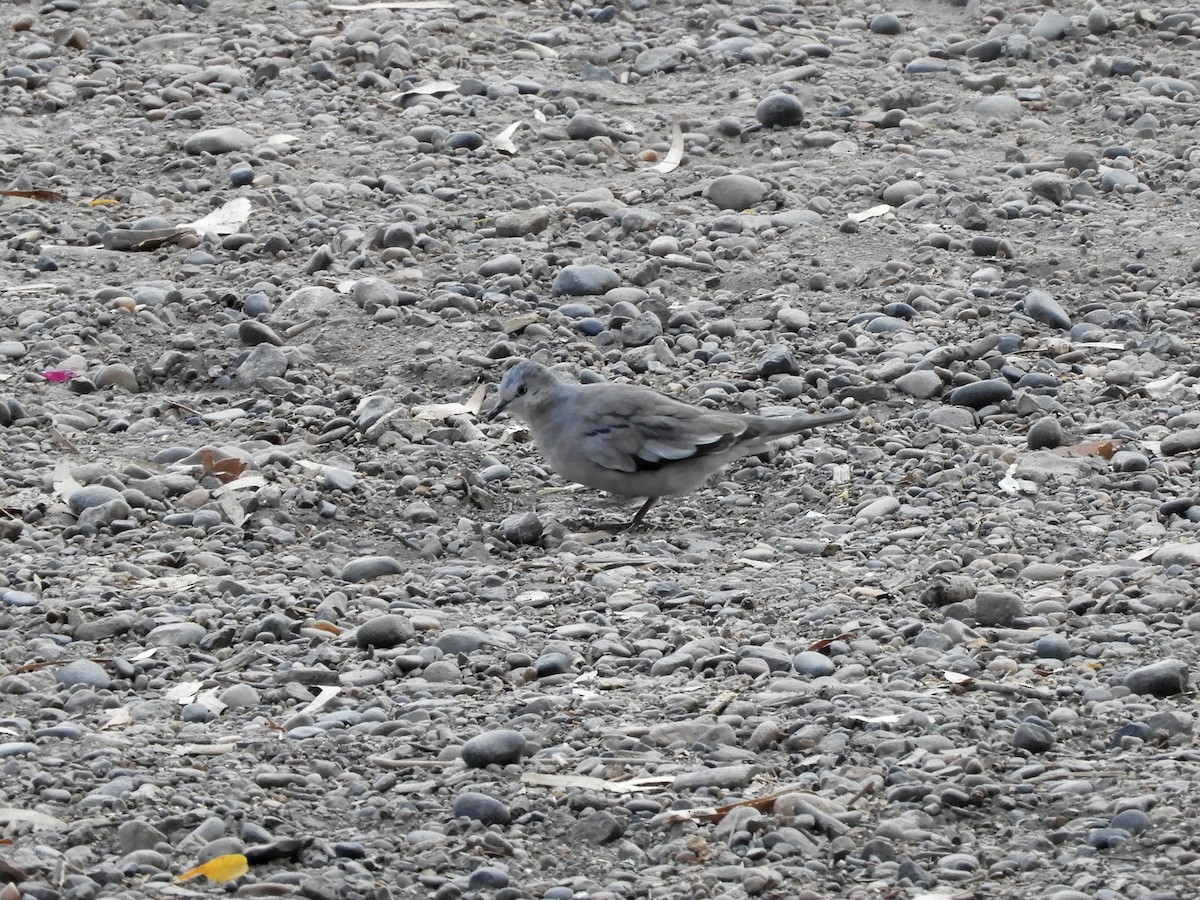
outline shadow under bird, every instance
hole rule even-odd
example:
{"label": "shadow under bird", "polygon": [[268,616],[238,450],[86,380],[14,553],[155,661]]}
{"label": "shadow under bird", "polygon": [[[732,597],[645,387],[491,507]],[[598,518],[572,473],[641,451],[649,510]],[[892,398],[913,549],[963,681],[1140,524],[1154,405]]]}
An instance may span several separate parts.
{"label": "shadow under bird", "polygon": [[740,414],[697,407],[641,386],[606,383],[582,384],[560,380],[548,367],[525,359],[506,371],[499,386],[497,401],[487,415],[488,422],[504,411],[527,423],[534,442],[554,472],[571,481],[621,496],[647,498],[628,527],[637,528],[660,496],[689,494],[729,462],[766,451],[779,438],[856,418],[855,412],[842,408],[826,413],[774,417]]}

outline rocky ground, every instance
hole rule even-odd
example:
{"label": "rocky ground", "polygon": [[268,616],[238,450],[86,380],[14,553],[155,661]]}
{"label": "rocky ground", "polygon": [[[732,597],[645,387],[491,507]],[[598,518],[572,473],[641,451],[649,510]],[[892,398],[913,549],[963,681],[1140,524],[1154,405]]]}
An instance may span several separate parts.
{"label": "rocky ground", "polygon": [[[1196,452],[1200,445],[1196,199],[1200,184],[1200,11],[1133,3],[1093,6],[729,2],[534,3],[458,0],[343,5],[259,0],[11,0],[0,8],[0,175],[0,472],[0,900],[197,895],[480,898],[1189,898],[1200,881],[1200,763],[1189,675],[1198,651]],[[704,490],[657,507],[646,531],[613,535],[595,526],[634,509],[556,480],[512,420],[484,423],[489,388],[519,355],[737,411],[856,409],[858,418],[727,469]],[[175,877],[214,858],[213,881]]]}

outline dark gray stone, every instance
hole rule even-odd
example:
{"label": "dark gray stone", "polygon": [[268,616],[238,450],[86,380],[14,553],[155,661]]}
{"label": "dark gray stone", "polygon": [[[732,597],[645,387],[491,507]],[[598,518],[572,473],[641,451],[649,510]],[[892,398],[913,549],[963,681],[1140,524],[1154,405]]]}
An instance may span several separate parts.
{"label": "dark gray stone", "polygon": [[408,618],[400,614],[388,613],[372,618],[358,627],[355,632],[355,642],[361,648],[378,648],[389,649],[404,644],[414,636],[414,628]]}
{"label": "dark gray stone", "polygon": [[472,768],[483,768],[491,764],[504,765],[519,762],[525,752],[526,740],[520,732],[510,729],[501,729],[482,733],[468,740],[462,746],[461,755],[465,764]]}

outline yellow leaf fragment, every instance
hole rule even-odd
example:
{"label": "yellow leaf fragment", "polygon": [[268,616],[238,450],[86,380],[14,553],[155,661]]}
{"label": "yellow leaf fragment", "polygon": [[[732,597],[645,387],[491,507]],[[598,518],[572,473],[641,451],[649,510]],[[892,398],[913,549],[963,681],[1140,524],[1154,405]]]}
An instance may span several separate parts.
{"label": "yellow leaf fragment", "polygon": [[213,882],[226,882],[235,880],[248,872],[249,866],[247,858],[243,854],[235,853],[216,857],[176,877],[175,881],[182,882],[202,875]]}

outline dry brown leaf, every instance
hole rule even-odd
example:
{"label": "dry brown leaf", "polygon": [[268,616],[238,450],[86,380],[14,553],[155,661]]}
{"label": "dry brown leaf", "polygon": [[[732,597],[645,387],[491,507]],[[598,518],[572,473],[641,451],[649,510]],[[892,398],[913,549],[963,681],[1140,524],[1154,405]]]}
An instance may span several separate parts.
{"label": "dry brown leaf", "polygon": [[234,457],[228,457],[217,460],[212,449],[204,448],[199,451],[201,466],[206,474],[216,475],[224,484],[230,482],[241,476],[246,467],[246,463]]}
{"label": "dry brown leaf", "polygon": [[845,641],[850,640],[856,637],[856,633],[849,632],[840,634],[830,638],[818,640],[806,648],[809,651],[823,651],[836,641]]}
{"label": "dry brown leaf", "polygon": [[1078,458],[1090,456],[1099,456],[1106,460],[1110,459],[1119,447],[1125,442],[1121,438],[1090,441],[1063,447],[1054,448],[1051,452],[1064,458]]}
{"label": "dry brown leaf", "polygon": [[732,803],[717,807],[713,807],[674,811],[670,815],[670,821],[680,822],[687,821],[705,821],[718,822],[731,812],[740,807],[750,807],[763,812],[770,812],[776,801],[783,794],[774,794]]}
{"label": "dry brown leaf", "polygon": [[34,189],[32,190],[0,190],[0,196],[45,201],[61,201],[66,197],[63,193],[55,191],[40,189]]}

